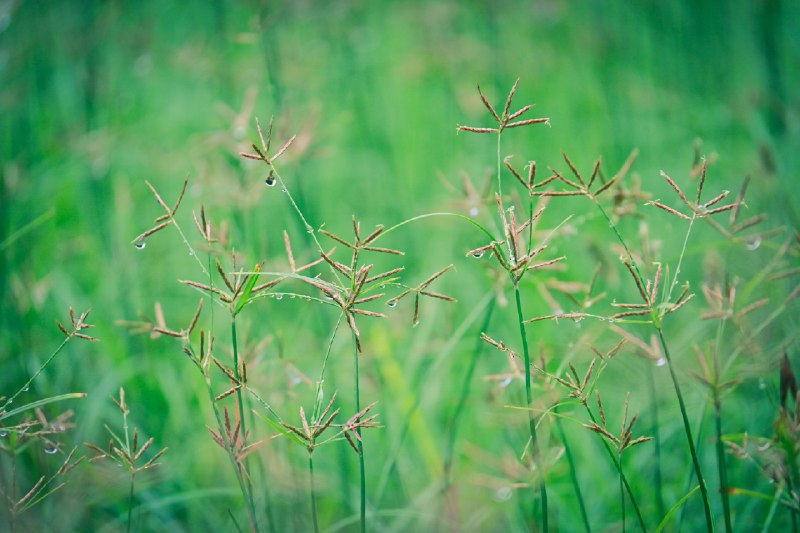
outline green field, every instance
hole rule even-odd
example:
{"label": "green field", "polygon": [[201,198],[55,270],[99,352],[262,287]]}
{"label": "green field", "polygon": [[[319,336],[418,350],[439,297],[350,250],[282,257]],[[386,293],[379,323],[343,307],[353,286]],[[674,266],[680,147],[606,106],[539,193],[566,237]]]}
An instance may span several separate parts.
{"label": "green field", "polygon": [[[647,3],[481,1],[87,2],[0,2],[0,531],[659,531],[800,531],[800,407],[796,407],[798,356],[800,117],[800,6],[781,0]],[[550,119],[517,127],[515,120]]]}

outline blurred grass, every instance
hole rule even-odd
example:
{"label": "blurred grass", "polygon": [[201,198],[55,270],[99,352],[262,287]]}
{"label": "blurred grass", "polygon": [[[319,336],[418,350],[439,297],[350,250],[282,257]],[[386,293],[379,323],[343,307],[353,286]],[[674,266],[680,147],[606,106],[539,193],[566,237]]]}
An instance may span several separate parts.
{"label": "blurred grass", "polygon": [[[68,306],[91,309],[100,345],[73,345],[35,385],[31,396],[82,390],[91,395],[76,408],[75,442],[103,442],[103,424],[115,421],[110,396],[124,384],[137,426],[171,449],[157,482],[142,490],[144,529],[229,524],[225,509],[239,502],[218,492],[233,486],[222,452],[214,447],[204,426],[212,420],[201,384],[175,343],[130,335],[114,322],[152,313],[154,301],[162,302],[170,327],[183,327],[191,317],[197,297],[174,281],[197,278],[197,268],[175,235],[158,234],[141,253],[129,244],[160,212],[143,180],[150,180],[170,203],[187,173],[192,179],[179,222],[191,231],[190,210],[204,203],[213,221],[230,220],[232,244],[252,263],[263,259],[285,269],[281,231],[287,229],[306,260],[314,257],[306,234],[278,189],[263,188],[263,171],[235,155],[256,138],[254,118],[276,117],[275,143],[300,135],[281,168],[309,223],[347,235],[352,214],[366,225],[391,225],[423,212],[457,209],[439,174],[458,186],[462,170],[480,184],[494,166],[494,143],[490,137],[454,133],[456,124],[489,125],[474,88],[478,82],[492,102],[501,102],[515,79],[522,78],[515,103],[537,103],[534,113],[551,118],[552,128],[523,129],[504,135],[504,148],[518,167],[535,158],[544,177],[548,166],[563,170],[562,149],[587,173],[599,155],[610,175],[635,147],[641,150],[635,168],[647,190],[668,197],[659,169],[683,180],[692,164],[694,139],[703,139],[702,153],[720,155],[709,173],[708,190],[737,189],[744,175],[752,175],[748,205],[752,213],[768,211],[770,226],[797,227],[798,117],[797,83],[800,66],[799,8],[790,2],[679,2],[630,5],[508,2],[221,2],[29,2],[0,4],[0,133],[1,173],[0,244],[35,219],[43,222],[0,250],[0,354],[3,394],[22,382],[60,340],[54,321],[65,319]],[[410,310],[402,304],[389,321],[366,323],[365,398],[378,399],[384,430],[370,432],[367,443],[370,486],[387,480],[380,510],[413,510],[408,517],[387,518],[385,524],[426,524],[440,511],[432,494],[446,426],[477,328],[447,342],[489,288],[480,262],[462,259],[464,251],[484,243],[474,230],[449,219],[430,219],[398,230],[388,241],[407,252],[403,262],[411,283],[452,262],[459,271],[443,278],[439,289],[460,299],[458,305],[424,302],[421,326],[410,329]],[[314,394],[310,387],[287,388],[289,365],[315,380],[333,317],[292,301],[258,306],[244,326],[248,343],[272,339],[251,378],[290,416]],[[512,454],[524,438],[516,416],[498,407],[520,401],[519,391],[499,392],[477,377],[506,370],[502,356],[482,356],[461,438],[495,455]],[[125,483],[86,469],[76,474],[84,480],[51,500],[34,520],[44,520],[70,504],[65,529],[95,530],[122,515]],[[768,432],[776,398],[761,397],[777,380],[777,363],[758,358],[727,415],[731,431]],[[301,455],[283,465],[284,443],[275,442],[265,454],[267,476],[287,527],[308,527]],[[353,514],[355,463],[346,448],[318,455],[325,503],[322,521],[330,524]],[[571,257],[564,279],[587,281],[597,256],[611,265],[610,237],[586,204],[576,221],[577,239],[554,243]],[[716,247],[717,234],[702,226],[691,240],[685,272],[701,278],[710,251],[729,270],[747,280],[770,256],[766,245],[753,253]],[[596,328],[563,325],[532,329],[533,342],[558,359],[589,340],[609,344],[613,339]],[[515,530],[521,522],[502,500],[474,510],[475,529]],[[676,410],[663,389],[659,427],[666,451],[683,449]],[[344,337],[337,340],[329,383],[348,402],[351,366]],[[610,367],[604,381],[612,391],[642,380],[651,368],[629,356],[629,364]],[[486,489],[469,482],[477,462],[459,445],[462,503],[488,499]],[[666,458],[668,501],[682,497],[688,472],[679,453]],[[592,491],[587,498],[599,529],[614,523],[614,497]],[[798,330],[796,318],[788,316],[768,332],[767,355]],[[613,482],[612,469],[600,460],[579,472],[589,487]],[[679,221],[657,214],[659,236],[683,235]],[[700,327],[683,321],[678,351],[687,352]],[[526,299],[530,316],[550,312],[532,285]],[[498,338],[514,339],[513,320],[499,316],[492,321]],[[570,426],[584,454],[600,454],[599,444]],[[619,292],[618,268],[609,266],[602,276],[605,291]],[[549,208],[544,223],[549,228],[577,209]],[[556,508],[574,510],[568,487],[556,487]],[[635,389],[633,401],[643,413],[651,401],[645,387]],[[666,241],[663,260],[674,263],[680,246]],[[639,233],[637,221],[622,221],[627,236]],[[703,390],[689,386],[695,405],[701,405]],[[649,468],[649,455],[641,452],[632,458]],[[643,492],[641,506],[654,513]]]}

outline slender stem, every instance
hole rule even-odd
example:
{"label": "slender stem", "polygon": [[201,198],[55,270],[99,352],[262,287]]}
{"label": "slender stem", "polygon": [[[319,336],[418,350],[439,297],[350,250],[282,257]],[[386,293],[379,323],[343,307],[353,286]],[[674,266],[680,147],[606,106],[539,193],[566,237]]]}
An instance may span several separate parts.
{"label": "slender stem", "polygon": [[536,430],[536,421],[532,410],[530,411],[532,403],[531,382],[530,357],[520,293],[518,285],[515,283],[514,288],[517,314],[522,344],[525,370],[525,384],[526,406],[529,410],[529,431],[531,442],[531,452],[534,464],[538,468],[540,475],[540,482],[539,489],[542,507],[542,530],[546,533],[548,530],[548,517],[547,494],[544,470],[539,451]]}
{"label": "slender stem", "polygon": [[678,401],[683,424],[691,457],[702,495],[705,515],[707,526],[707,531],[710,533],[714,531],[713,523],[708,496],[708,492],[699,461],[694,442],[684,400],[673,364],[671,356],[664,337],[663,331],[660,325],[656,325],[659,339],[667,364]]}
{"label": "slender stem", "polygon": [[[319,240],[315,229],[306,219],[302,211],[297,204],[289,189],[286,185],[282,176],[274,165],[274,162],[271,167],[282,191],[286,194],[287,198],[303,224],[305,230],[312,238],[319,252],[324,253],[325,251]],[[341,284],[341,279],[339,273],[336,269],[329,265],[332,274],[339,284]]]}
{"label": "slender stem", "polygon": [[621,450],[618,454],[619,469],[619,473],[618,477],[619,481],[620,497],[621,508],[622,526],[622,532],[625,533],[626,531],[626,506],[624,489],[623,482],[623,458]]}
{"label": "slender stem", "polygon": [[[642,515],[631,487],[617,459],[617,456],[611,448],[609,444],[605,439],[601,439],[601,441],[608,454],[611,461],[617,470],[621,478],[638,519],[640,527],[643,533],[646,533],[647,529]],[[583,404],[591,420],[597,425],[599,425],[595,416],[587,404]]]}
{"label": "slender stem", "polygon": [[132,525],[133,500],[134,494],[134,486],[135,474],[132,474],[130,481],[129,502],[128,517],[127,528],[127,532],[130,533]]}
{"label": "slender stem", "polygon": [[313,460],[313,451],[309,451],[308,459],[310,483],[311,501],[311,508],[314,530],[315,533],[319,533],[318,515],[317,510],[316,495]]}
{"label": "slender stem", "polygon": [[21,394],[29,389],[32,383],[44,370],[53,360],[57,355],[72,338],[72,336],[67,336],[48,358],[40,367],[28,380],[22,387],[8,399],[4,403],[0,409],[0,411],[4,410],[13,403],[14,400]]}
{"label": "slender stem", "polygon": [[[232,316],[231,321],[231,333],[234,364],[234,374],[238,383],[242,384],[241,380],[239,358],[237,342],[236,318]],[[246,428],[245,413],[245,409],[242,392],[243,387],[239,387],[236,392],[239,415],[240,416],[241,432],[242,436],[246,437],[247,433]]]}
{"label": "slender stem", "polygon": [[[355,431],[357,435],[357,444],[359,460],[360,478],[360,529],[361,533],[366,533],[366,491],[365,466],[363,445],[360,428],[356,428]],[[355,332],[352,332],[354,359],[354,382],[355,394],[356,412],[361,411],[360,394],[359,361],[359,352]]]}
{"label": "slender stem", "polygon": [[655,489],[654,494],[655,502],[659,517],[665,517],[664,501],[662,483],[661,454],[661,441],[659,431],[659,416],[658,401],[656,393],[656,384],[655,382],[652,363],[648,362],[648,373],[651,397],[651,414],[653,422],[653,436],[655,461],[654,472]]}
{"label": "slender stem", "polygon": [[[555,421],[556,425],[561,436],[562,441],[569,468],[570,479],[577,498],[584,526],[587,533],[591,533],[591,527],[585,503],[577,476],[577,467],[560,417],[556,416]],[[620,476],[620,487],[622,491],[622,476]]]}
{"label": "slender stem", "polygon": [[728,491],[727,472],[724,447],[722,439],[722,410],[720,394],[720,369],[718,352],[726,323],[724,319],[719,321],[717,331],[717,337],[712,356],[713,358],[713,376],[712,399],[714,410],[716,436],[715,451],[716,449],[719,483],[719,489],[722,500],[726,533],[732,533],[731,511]]}
{"label": "slender stem", "polygon": [[[660,320],[657,314],[653,311],[653,325],[657,332],[661,346],[665,356],[678,401],[694,469],[698,479],[702,496],[708,532],[714,532],[713,521],[711,514],[707,488],[702,473],[691,432],[691,428],[688,419],[685,403],[681,393],[677,377],[666,342]],[[642,278],[638,265],[615,224],[596,198],[590,197],[606,219],[611,229],[625,250],[632,265],[640,279]],[[693,218],[687,231],[677,268],[670,288],[670,292],[677,279],[693,224]]]}
{"label": "slender stem", "polygon": [[689,223],[677,264],[667,295],[667,301],[670,301],[673,289],[677,284],[678,277],[681,271],[682,262],[684,258],[688,243],[689,237],[691,233],[696,216],[694,213]]}
{"label": "slender stem", "polygon": [[322,407],[322,390],[327,363],[332,350],[333,342],[344,317],[343,311],[339,316],[330,337],[323,360],[319,378],[317,382],[314,407],[312,415],[312,419],[317,423]]}
{"label": "slender stem", "polygon": [[501,168],[501,144],[502,132],[498,132],[497,139],[497,152],[496,156],[497,168],[497,191],[502,203],[502,191]]}
{"label": "slender stem", "polygon": [[241,466],[237,461],[234,455],[231,442],[228,438],[222,418],[216,405],[215,395],[211,384],[209,375],[207,373],[206,378],[207,389],[214,414],[217,422],[217,426],[224,443],[226,451],[233,467],[242,495],[245,500],[252,533],[256,533],[258,530],[255,514],[255,508],[252,497],[250,496],[251,488],[245,482]]}
{"label": "slender stem", "polygon": [[189,250],[189,254],[194,258],[200,267],[203,273],[210,276],[210,268],[208,271],[198,256],[185,234],[180,227],[176,219],[170,215],[169,217],[172,223],[175,227],[179,234],[184,244],[187,248]]}
{"label": "slender stem", "polygon": [[[231,317],[231,334],[234,364],[234,374],[239,384],[241,381],[237,339],[236,320],[234,314]],[[248,488],[247,493],[249,507],[253,510],[253,525],[257,528],[255,520],[255,506],[252,481],[248,474],[247,459],[245,458],[238,466],[239,469],[244,471],[243,477]],[[242,392],[243,387],[239,387],[236,392],[240,424],[241,437],[244,441],[247,437],[246,422],[244,400]]]}

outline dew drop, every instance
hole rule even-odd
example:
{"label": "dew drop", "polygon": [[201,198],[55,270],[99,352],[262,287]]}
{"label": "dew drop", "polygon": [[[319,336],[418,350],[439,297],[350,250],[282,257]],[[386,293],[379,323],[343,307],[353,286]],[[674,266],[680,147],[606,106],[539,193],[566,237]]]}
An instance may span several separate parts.
{"label": "dew drop", "polygon": [[412,322],[412,327],[415,328],[420,324],[420,321],[418,320],[416,320]]}
{"label": "dew drop", "polygon": [[288,193],[288,189],[286,187],[282,187],[281,190],[284,193]]}
{"label": "dew drop", "polygon": [[307,232],[307,233],[312,234],[314,233],[314,230],[312,226],[310,225],[306,225],[305,228]]}
{"label": "dew drop", "polygon": [[275,297],[276,300],[281,300],[283,299],[283,295],[281,294],[276,294]]}
{"label": "dew drop", "polygon": [[387,301],[387,306],[391,308],[395,308],[397,304],[397,300],[396,299],[392,299]]}
{"label": "dew drop", "polygon": [[663,356],[656,361],[656,366],[662,367],[665,366],[666,362],[666,360]]}
{"label": "dew drop", "polygon": [[512,378],[511,377],[507,377],[498,385],[502,388],[504,388],[511,384],[512,380]]}
{"label": "dew drop", "polygon": [[5,438],[7,435],[8,437],[8,431],[4,429],[2,430],[0,430],[0,438]]}
{"label": "dew drop", "polygon": [[469,212],[471,216],[477,216],[479,212],[479,209],[476,207],[472,207]]}
{"label": "dew drop", "polygon": [[291,294],[290,297],[290,299],[295,299],[296,297],[296,295],[295,294]]}
{"label": "dew drop", "polygon": [[511,488],[507,487],[501,487],[494,492],[494,497],[497,501],[501,501],[501,502],[510,500],[512,496],[512,492]]}
{"label": "dew drop", "polygon": [[135,243],[134,245],[137,250],[141,250],[145,249],[146,245],[146,242],[142,240]]}
{"label": "dew drop", "polygon": [[381,284],[380,287],[381,290],[383,290],[387,287],[386,286],[385,284]]}
{"label": "dew drop", "polygon": [[753,251],[759,248],[762,243],[762,238],[758,237],[753,240],[746,243],[746,249],[749,251]]}
{"label": "dew drop", "polygon": [[30,388],[29,386],[25,386],[22,390],[23,392],[27,392],[31,389]]}
{"label": "dew drop", "polygon": [[759,386],[758,384],[759,389],[763,390],[766,388],[766,384],[764,380],[762,379],[760,380],[759,381]]}
{"label": "dew drop", "polygon": [[471,254],[473,258],[479,259],[483,257],[484,256],[484,252],[483,250],[479,250],[477,251],[476,251]]}
{"label": "dew drop", "polygon": [[275,186],[276,182],[276,179],[271,175],[265,179],[265,185],[269,187],[271,187]]}
{"label": "dew drop", "polygon": [[45,446],[44,451],[47,454],[52,455],[57,453],[58,449],[59,448],[55,445],[51,446],[47,445],[49,446]]}

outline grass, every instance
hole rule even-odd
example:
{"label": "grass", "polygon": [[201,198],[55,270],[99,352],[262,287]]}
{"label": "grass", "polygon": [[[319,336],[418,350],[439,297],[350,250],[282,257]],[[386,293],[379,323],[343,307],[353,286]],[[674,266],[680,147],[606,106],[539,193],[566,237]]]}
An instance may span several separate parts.
{"label": "grass", "polygon": [[[792,201],[797,109],[786,88],[796,85],[797,39],[788,24],[797,8],[778,3],[757,7],[735,2],[712,16],[687,3],[592,12],[557,3],[533,6],[511,0],[492,8],[448,2],[330,7],[212,4],[176,11],[160,4],[70,6],[58,1],[40,13],[24,3],[14,7],[0,35],[2,74],[0,253],[0,394],[3,399],[0,475],[3,523],[20,532],[57,520],[66,529],[407,530],[796,530],[796,468],[797,210]],[[120,408],[126,418],[112,457],[133,459],[139,451],[127,427],[169,449],[156,469],[136,470],[156,454],[147,448],[126,474],[80,460],[116,426]],[[91,310],[93,343],[69,335],[87,332],[54,325],[68,307]],[[481,134],[454,131],[458,123],[503,130]],[[507,128],[512,121],[542,116],[552,123]],[[128,411],[107,401],[123,387]],[[537,107],[511,120],[517,102]],[[731,193],[707,206],[722,189]]]}

